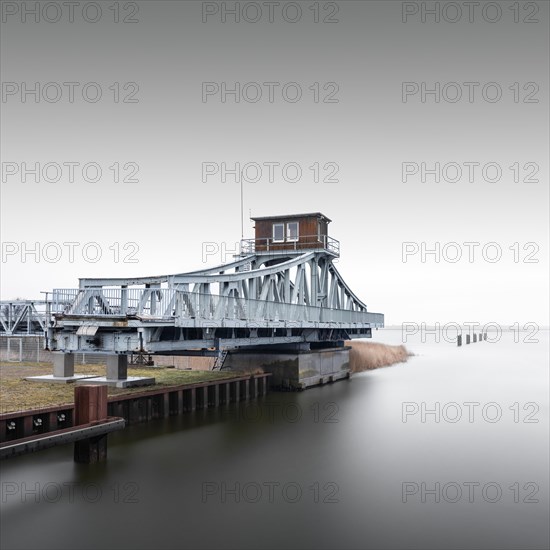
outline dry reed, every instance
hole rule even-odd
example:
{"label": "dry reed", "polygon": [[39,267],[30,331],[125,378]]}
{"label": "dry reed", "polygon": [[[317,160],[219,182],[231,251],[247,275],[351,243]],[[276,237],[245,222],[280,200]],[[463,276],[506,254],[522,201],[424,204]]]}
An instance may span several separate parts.
{"label": "dry reed", "polygon": [[387,366],[407,361],[409,356],[415,355],[408,351],[404,345],[395,346],[374,342],[354,341],[350,341],[345,344],[351,346],[350,355],[350,366],[351,372],[360,372]]}

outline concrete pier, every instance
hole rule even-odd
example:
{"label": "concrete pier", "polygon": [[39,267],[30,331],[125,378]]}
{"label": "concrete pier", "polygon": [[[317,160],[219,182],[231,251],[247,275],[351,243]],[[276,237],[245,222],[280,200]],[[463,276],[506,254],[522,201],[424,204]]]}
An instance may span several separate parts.
{"label": "concrete pier", "polygon": [[[315,349],[310,349],[309,344],[300,344],[286,347],[272,346],[268,349],[262,349],[230,351],[225,363],[226,367],[234,371],[255,369],[259,367],[264,371],[272,374],[270,381],[272,387],[285,389],[298,390],[350,377],[349,360],[349,347],[339,347]],[[242,388],[243,392],[248,393],[248,388]]]}
{"label": "concrete pier", "polygon": [[74,354],[60,353],[54,353],[54,362],[53,366],[54,376],[61,377],[70,377],[74,376]]}
{"label": "concrete pier", "polygon": [[125,354],[114,354],[107,357],[106,377],[97,377],[89,378],[84,382],[95,384],[102,384],[119,388],[123,388],[137,386],[151,385],[155,383],[155,377],[142,377],[128,376],[128,356]]}
{"label": "concrete pier", "polygon": [[28,377],[25,380],[41,382],[62,383],[72,383],[81,380],[91,379],[94,375],[76,374],[75,376],[75,356],[73,353],[53,352],[53,375],[47,375]]}

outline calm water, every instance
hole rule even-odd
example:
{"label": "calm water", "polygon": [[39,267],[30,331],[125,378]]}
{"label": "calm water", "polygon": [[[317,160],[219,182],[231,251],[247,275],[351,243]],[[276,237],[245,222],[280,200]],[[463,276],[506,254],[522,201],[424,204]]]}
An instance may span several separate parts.
{"label": "calm water", "polygon": [[[353,379],[300,393],[271,394],[261,401],[132,427],[110,436],[108,463],[92,467],[73,464],[71,445],[1,463],[2,492],[1,548],[22,548],[308,548],[407,549],[411,548],[464,549],[548,548],[549,480],[548,401],[549,375],[548,332],[538,332],[539,343],[515,343],[513,333],[505,334],[497,344],[481,343],[461,348],[448,344],[409,338],[408,347],[418,354],[406,364],[355,375]],[[377,331],[374,340],[400,344],[400,331]]]}

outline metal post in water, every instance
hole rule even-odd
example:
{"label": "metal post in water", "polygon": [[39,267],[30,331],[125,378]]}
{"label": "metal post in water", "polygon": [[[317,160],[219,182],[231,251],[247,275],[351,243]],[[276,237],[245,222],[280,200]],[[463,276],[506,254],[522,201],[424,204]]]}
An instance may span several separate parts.
{"label": "metal post in water", "polygon": [[[105,420],[107,417],[107,385],[81,385],[75,387],[74,398],[74,426]],[[107,434],[74,442],[74,461],[78,463],[84,463],[88,464],[98,462],[107,459]]]}

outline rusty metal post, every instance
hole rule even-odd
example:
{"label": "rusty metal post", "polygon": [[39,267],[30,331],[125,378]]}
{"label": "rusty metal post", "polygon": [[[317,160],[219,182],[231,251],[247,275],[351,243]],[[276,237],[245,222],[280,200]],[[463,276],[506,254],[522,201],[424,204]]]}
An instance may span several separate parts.
{"label": "rusty metal post", "polygon": [[[108,416],[107,409],[107,386],[101,385],[81,385],[75,387],[75,409],[74,426],[105,420]],[[74,449],[74,462],[90,464],[107,459],[107,434],[75,442]]]}

